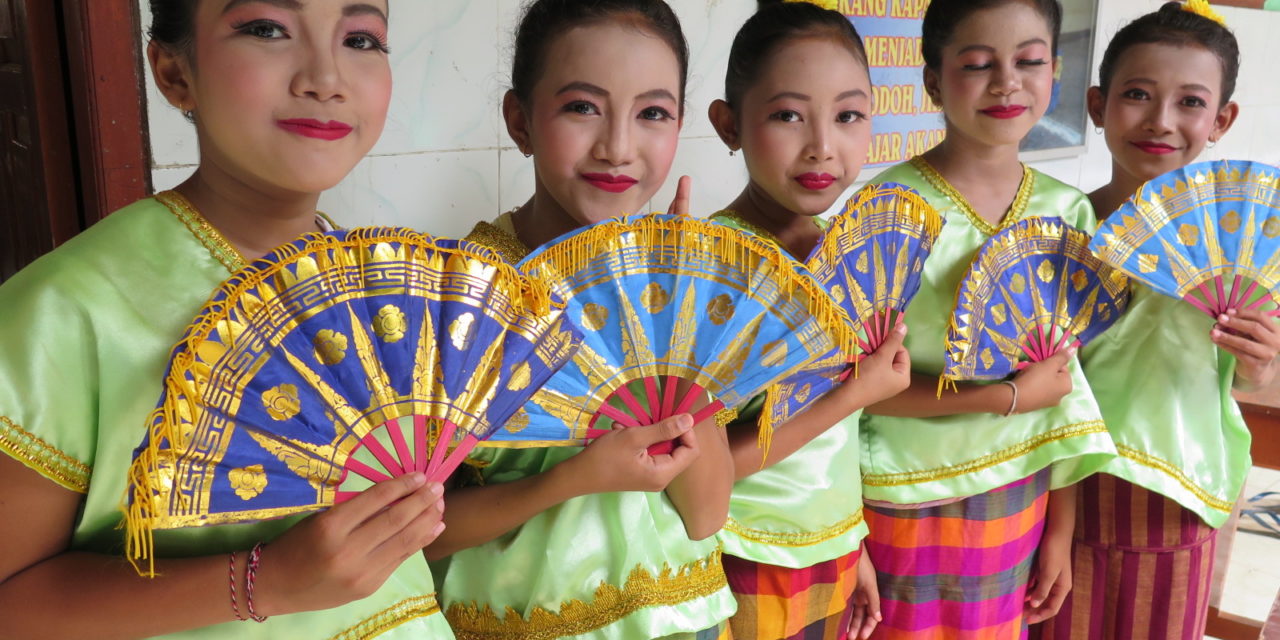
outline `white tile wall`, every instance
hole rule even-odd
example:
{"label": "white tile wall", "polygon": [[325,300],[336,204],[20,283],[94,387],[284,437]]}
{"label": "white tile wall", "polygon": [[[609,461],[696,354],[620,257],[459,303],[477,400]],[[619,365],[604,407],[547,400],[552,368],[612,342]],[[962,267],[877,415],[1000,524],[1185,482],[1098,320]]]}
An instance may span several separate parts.
{"label": "white tile wall", "polygon": [[[511,147],[499,114],[500,99],[509,82],[511,41],[522,0],[393,0],[391,39],[395,87],[386,132],[371,154],[343,183],[322,198],[322,207],[343,224],[403,224],[442,235],[462,234],[475,222],[523,203],[534,188],[531,163]],[[685,126],[670,185],[656,195],[652,206],[663,209],[670,201],[675,177],[687,172],[694,177],[693,210],[704,215],[729,202],[746,183],[741,158],[730,158],[704,116],[709,102],[720,95],[729,47],[736,30],[755,8],[754,0],[670,0],[683,22],[693,55]],[[1270,66],[1280,55],[1280,39],[1266,37],[1280,30],[1280,13],[1222,8],[1241,40],[1243,64],[1239,85],[1241,116],[1232,132],[1206,156],[1244,158],[1280,163],[1280,87]],[[156,188],[169,188],[187,177],[199,156],[192,128],[149,84],[148,109]],[[1037,162],[1035,166],[1068,183],[1090,191],[1109,179],[1110,160],[1101,138],[1090,130],[1086,153],[1074,158]],[[1159,7],[1163,0],[1100,0],[1094,67],[1111,35],[1131,18]],[[144,26],[150,22],[148,4],[139,2]]]}

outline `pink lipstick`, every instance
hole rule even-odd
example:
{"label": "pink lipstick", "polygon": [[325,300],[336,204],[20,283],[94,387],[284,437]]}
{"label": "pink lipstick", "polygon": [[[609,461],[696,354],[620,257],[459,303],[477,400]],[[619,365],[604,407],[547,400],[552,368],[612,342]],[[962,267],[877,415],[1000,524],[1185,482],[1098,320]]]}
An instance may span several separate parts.
{"label": "pink lipstick", "polygon": [[626,175],[615,175],[604,173],[583,173],[579,175],[591,185],[610,193],[620,193],[625,191],[637,184],[638,180]]}
{"label": "pink lipstick", "polygon": [[297,118],[277,121],[278,126],[286,131],[307,137],[331,141],[343,138],[352,133],[353,127],[345,123],[337,121],[322,122],[317,120]]}
{"label": "pink lipstick", "polygon": [[981,110],[981,113],[999,119],[1010,119],[1018,116],[1027,111],[1027,107],[1022,105],[997,105]]}
{"label": "pink lipstick", "polygon": [[1177,150],[1174,146],[1162,143],[1148,141],[1130,142],[1130,144],[1144,152],[1155,155],[1163,155],[1171,153]]}
{"label": "pink lipstick", "polygon": [[825,173],[808,172],[795,177],[794,180],[807,189],[815,191],[821,191],[831,186],[836,180],[835,176]]}

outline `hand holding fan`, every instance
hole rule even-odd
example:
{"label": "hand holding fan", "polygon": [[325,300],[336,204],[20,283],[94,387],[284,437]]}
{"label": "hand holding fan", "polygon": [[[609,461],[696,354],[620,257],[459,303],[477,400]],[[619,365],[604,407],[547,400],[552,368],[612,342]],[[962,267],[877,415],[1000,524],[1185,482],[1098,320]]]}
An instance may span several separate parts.
{"label": "hand holding fan", "polygon": [[[1182,299],[1215,318],[1231,310],[1254,309],[1279,302],[1280,268],[1280,169],[1262,163],[1243,161],[1215,161],[1189,165],[1148,182],[1118,210],[1107,217],[1090,246],[1100,259],[1167,296]],[[1272,309],[1269,314],[1280,315],[1280,309]]]}
{"label": "hand holding fan", "polygon": [[[858,341],[863,357],[879,348],[902,319],[903,314],[919,287],[924,264],[946,221],[911,187],[893,183],[866,186],[849,200],[844,209],[836,216],[806,263],[811,273],[849,314],[859,332]],[[849,375],[849,352],[830,352],[827,356],[770,390],[764,412],[767,428],[785,422],[831,390]]]}
{"label": "hand holding fan", "polygon": [[991,237],[979,251],[957,292],[957,306],[951,318],[942,381],[1002,379],[1025,364],[1020,362],[1023,355],[1033,362],[1044,360],[1067,346],[1086,344],[1117,320],[1129,303],[1127,277],[1096,259],[1088,250],[1089,236],[1055,216],[1024,219]]}
{"label": "hand holding fan", "polygon": [[[622,427],[648,424],[686,412],[709,393],[714,400],[693,414],[696,423],[724,407],[736,407],[818,356],[837,348],[849,353],[855,344],[846,316],[801,265],[772,244],[735,229],[701,219],[656,214],[609,220],[569,233],[527,257],[520,266],[532,277],[546,283],[566,304],[566,314],[582,329],[583,344],[571,363],[550,379],[526,407],[527,430],[539,432],[530,439],[550,444],[578,444],[603,432],[592,429],[603,415]],[[506,434],[499,434],[492,445],[499,445]]]}
{"label": "hand holding fan", "polygon": [[306,235],[235,274],[214,295],[175,348],[164,381],[164,391],[130,469],[128,520],[130,558],[151,557],[150,530],[258,520],[323,509],[345,500],[372,483],[417,470],[437,482],[447,477],[474,445],[500,427],[572,355],[579,337],[550,302],[549,294],[485,247],[461,241],[433,239],[407,230],[373,228]]}

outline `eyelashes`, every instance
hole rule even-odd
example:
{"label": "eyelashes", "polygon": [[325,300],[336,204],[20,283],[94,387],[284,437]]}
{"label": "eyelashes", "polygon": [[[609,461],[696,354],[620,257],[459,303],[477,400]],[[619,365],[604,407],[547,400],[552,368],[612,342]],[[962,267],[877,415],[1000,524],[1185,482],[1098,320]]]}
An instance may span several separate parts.
{"label": "eyelashes", "polygon": [[[275,20],[259,19],[232,24],[232,29],[240,34],[262,40],[278,40],[289,39],[290,35],[285,26]],[[351,32],[344,37],[343,44],[349,48],[362,51],[378,51],[384,54],[390,54],[390,49],[385,33],[365,30]]]}

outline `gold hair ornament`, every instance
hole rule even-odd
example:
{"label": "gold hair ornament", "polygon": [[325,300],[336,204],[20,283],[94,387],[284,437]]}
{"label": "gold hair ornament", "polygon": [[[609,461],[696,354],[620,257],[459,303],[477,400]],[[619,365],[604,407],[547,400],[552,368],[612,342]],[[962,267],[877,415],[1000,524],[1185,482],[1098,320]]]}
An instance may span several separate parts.
{"label": "gold hair ornament", "polygon": [[1226,22],[1224,17],[1211,6],[1208,0],[1185,0],[1182,6],[1183,11],[1187,11],[1211,20],[1226,28]]}

